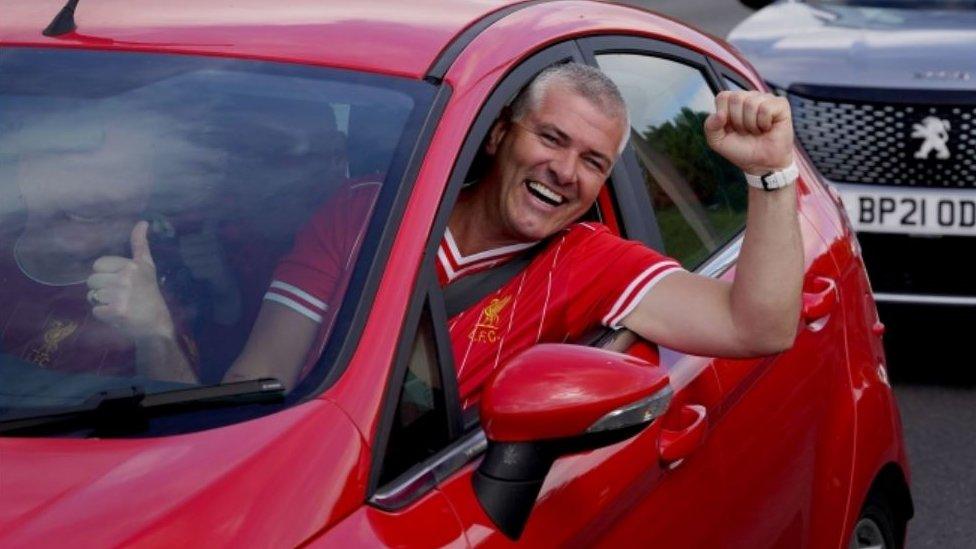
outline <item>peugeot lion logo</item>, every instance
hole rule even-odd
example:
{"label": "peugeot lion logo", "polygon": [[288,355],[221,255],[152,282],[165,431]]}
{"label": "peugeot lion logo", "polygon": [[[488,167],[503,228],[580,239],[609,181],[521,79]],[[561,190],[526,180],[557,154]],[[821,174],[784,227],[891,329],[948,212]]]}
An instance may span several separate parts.
{"label": "peugeot lion logo", "polygon": [[919,150],[914,153],[914,157],[918,159],[927,159],[930,152],[935,149],[937,159],[946,159],[950,158],[950,153],[948,149],[947,144],[949,138],[948,131],[950,128],[950,122],[933,116],[930,116],[923,119],[921,123],[917,123],[913,125],[912,138],[919,138],[924,140]]}

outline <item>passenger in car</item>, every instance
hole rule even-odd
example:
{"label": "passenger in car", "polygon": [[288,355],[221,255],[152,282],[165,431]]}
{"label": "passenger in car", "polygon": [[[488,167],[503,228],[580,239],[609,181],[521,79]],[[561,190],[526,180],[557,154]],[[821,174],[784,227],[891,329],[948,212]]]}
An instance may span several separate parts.
{"label": "passenger in car", "polygon": [[[802,256],[793,179],[793,136],[788,104],[784,99],[756,92],[723,92],[716,97],[716,111],[704,123],[709,146],[748,174],[766,176],[758,187],[750,188],[746,233],[732,284],[686,272],[674,261],[637,243],[623,240],[597,224],[575,222],[592,206],[631,132],[625,106],[616,86],[600,71],[580,64],[552,66],[537,77],[494,124],[484,148],[492,163],[483,179],[463,190],[438,251],[438,273],[442,285],[533,252],[532,263],[493,294],[449,319],[462,398],[468,406],[477,400],[480,384],[493,369],[523,349],[536,343],[568,341],[599,325],[614,329],[626,327],[648,340],[689,353],[711,356],[741,357],[771,354],[791,347],[799,319]],[[376,188],[348,188],[299,234],[295,249],[279,268],[244,350],[224,379],[235,380],[274,376],[293,386],[317,355],[320,330],[345,269],[341,259],[357,246],[360,235],[346,219],[341,232],[333,232],[329,217],[342,213],[367,219]],[[167,379],[193,381],[192,371],[173,362],[155,373]]]}
{"label": "passenger in car", "polygon": [[[152,130],[161,123],[156,117],[88,111],[52,113],[26,130],[4,136],[2,152],[17,159],[11,178],[16,181],[20,204],[8,207],[0,233],[0,289],[0,348],[6,353],[32,365],[55,370],[131,376],[136,373],[135,363],[144,355],[140,346],[148,329],[166,323],[178,344],[181,337],[178,309],[175,321],[154,277],[143,282],[155,298],[143,301],[135,314],[126,317],[124,324],[111,305],[124,296],[113,286],[121,272],[142,261],[143,250],[148,249],[149,224],[144,220],[153,190],[151,153],[159,144]],[[191,355],[184,347],[180,356]]]}

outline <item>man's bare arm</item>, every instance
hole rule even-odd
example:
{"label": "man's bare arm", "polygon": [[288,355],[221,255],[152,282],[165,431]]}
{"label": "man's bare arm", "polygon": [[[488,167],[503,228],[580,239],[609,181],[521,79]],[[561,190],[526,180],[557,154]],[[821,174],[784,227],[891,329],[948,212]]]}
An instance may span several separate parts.
{"label": "man's bare arm", "polygon": [[797,200],[793,187],[772,192],[750,189],[750,194],[763,193],[770,196],[750,197],[747,229],[732,283],[691,273],[677,272],[663,278],[623,321],[623,325],[647,339],[684,352],[707,356],[742,357],[765,355],[781,351],[791,346],[798,326],[803,258],[795,207],[777,203]]}
{"label": "man's bare arm", "polygon": [[[745,237],[732,283],[683,272],[671,274],[660,281],[623,321],[623,325],[649,340],[689,353],[710,356],[743,357],[771,354],[791,347],[798,326],[803,274],[803,252],[796,207],[797,201],[795,185],[773,191],[750,188]],[[706,133],[711,147],[748,173],[760,174],[785,168],[792,162],[793,139],[788,103],[783,99],[756,92],[724,92],[716,98],[716,112],[706,122]]]}

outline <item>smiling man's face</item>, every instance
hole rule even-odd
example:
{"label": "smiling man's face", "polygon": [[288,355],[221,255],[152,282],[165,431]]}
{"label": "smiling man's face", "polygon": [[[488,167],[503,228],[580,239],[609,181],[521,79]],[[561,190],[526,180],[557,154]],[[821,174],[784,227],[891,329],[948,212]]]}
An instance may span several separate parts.
{"label": "smiling man's face", "polygon": [[495,158],[486,182],[492,185],[490,211],[495,231],[513,242],[536,241],[552,235],[576,220],[592,206],[615,161],[623,130],[621,120],[608,114],[599,106],[564,84],[553,82],[545,90],[537,105],[517,121],[500,121],[493,127],[487,147],[487,153]]}

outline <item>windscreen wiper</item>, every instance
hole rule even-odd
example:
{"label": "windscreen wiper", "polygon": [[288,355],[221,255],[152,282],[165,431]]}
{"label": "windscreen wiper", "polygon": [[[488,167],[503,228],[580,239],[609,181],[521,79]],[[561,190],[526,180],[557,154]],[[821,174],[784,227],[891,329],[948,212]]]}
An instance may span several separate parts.
{"label": "windscreen wiper", "polygon": [[122,433],[135,432],[144,429],[148,418],[199,409],[257,403],[271,403],[283,401],[285,389],[284,384],[276,378],[263,378],[239,382],[182,389],[147,394],[142,386],[121,387],[97,392],[78,405],[69,407],[20,409],[15,416],[0,420],[0,434],[12,436],[45,434],[87,427],[101,433]]}

